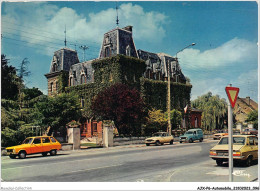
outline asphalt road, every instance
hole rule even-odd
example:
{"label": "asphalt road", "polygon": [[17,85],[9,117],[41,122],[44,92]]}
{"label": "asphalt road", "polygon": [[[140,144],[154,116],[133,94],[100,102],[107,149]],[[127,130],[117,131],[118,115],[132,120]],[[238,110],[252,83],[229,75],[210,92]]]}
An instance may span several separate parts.
{"label": "asphalt road", "polygon": [[[227,166],[219,167],[215,166],[215,161],[209,158],[209,149],[215,145],[216,141],[207,141],[200,143],[201,142],[179,144],[147,147],[143,145],[135,146],[118,147],[108,148],[90,149],[78,151],[61,151],[55,156],[42,157],[41,155],[32,155],[23,160],[19,159],[9,159],[9,157],[2,157],[2,164],[1,177],[3,181],[12,182],[139,182],[173,182],[177,181],[182,182],[188,182],[197,181],[201,182],[208,181],[224,181],[228,181],[226,172],[228,168]],[[234,179],[240,181],[250,181],[257,178],[257,172],[258,164],[248,168],[242,167],[242,168],[250,171],[250,177],[242,179]],[[213,180],[212,177],[220,177],[220,179]],[[235,167],[234,170],[241,168]]]}

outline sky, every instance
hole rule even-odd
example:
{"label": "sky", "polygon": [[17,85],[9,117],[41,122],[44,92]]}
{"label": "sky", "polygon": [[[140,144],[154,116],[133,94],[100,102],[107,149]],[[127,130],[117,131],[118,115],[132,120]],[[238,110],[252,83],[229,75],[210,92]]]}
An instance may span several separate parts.
{"label": "sky", "polygon": [[10,64],[17,68],[25,57],[30,61],[29,68],[31,74],[26,80],[26,87],[37,87],[47,95],[47,80],[44,75],[49,72],[52,58],[54,51],[64,48],[65,26],[66,30],[67,47],[78,50],[79,59],[83,60],[83,52],[79,47],[84,44],[90,48],[86,50],[85,60],[97,58],[99,53],[104,33],[116,27],[116,4],[118,4],[119,27],[122,28],[128,25],[133,25],[133,36],[136,48],[155,53],[164,53],[174,56],[178,52],[192,43],[196,43],[196,45],[183,50],[177,54],[183,74],[191,80],[192,88],[191,96],[192,100],[210,91],[214,94],[226,99],[225,87],[229,84],[240,88],[239,97],[249,96],[258,103],[258,6],[256,1],[119,1],[102,2],[86,1],[80,2],[62,1],[48,1],[44,2],[1,2],[1,54],[5,54],[10,60]]}

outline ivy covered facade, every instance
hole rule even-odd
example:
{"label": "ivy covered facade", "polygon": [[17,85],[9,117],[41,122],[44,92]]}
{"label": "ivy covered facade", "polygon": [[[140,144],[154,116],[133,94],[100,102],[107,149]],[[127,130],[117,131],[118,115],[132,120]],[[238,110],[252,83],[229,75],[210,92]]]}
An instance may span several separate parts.
{"label": "ivy covered facade", "polygon": [[[183,110],[186,105],[190,105],[190,96],[192,85],[187,81],[180,68],[177,58],[161,53],[157,54],[141,50],[136,50],[132,35],[132,27],[128,26],[124,28],[117,28],[105,33],[99,56],[97,59],[87,61],[83,62],[79,62],[76,51],[68,48],[64,48],[55,52],[51,63],[50,72],[45,75],[48,81],[48,95],[52,96],[62,91],[69,92],[75,91],[79,96],[82,107],[81,132],[83,136],[92,137],[101,136],[102,130],[102,122],[96,122],[93,117],[91,106],[93,99],[105,88],[117,83],[126,84],[139,90],[141,95],[149,109],[158,109],[166,111],[167,97],[167,79],[169,74],[171,81],[171,109],[176,109],[182,112],[186,122],[189,126],[189,111],[185,116]],[[168,63],[170,68],[168,75]]]}

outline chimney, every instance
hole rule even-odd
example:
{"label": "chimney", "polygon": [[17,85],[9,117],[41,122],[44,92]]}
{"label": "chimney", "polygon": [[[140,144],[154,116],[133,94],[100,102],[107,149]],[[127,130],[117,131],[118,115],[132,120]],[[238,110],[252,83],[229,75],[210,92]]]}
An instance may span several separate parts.
{"label": "chimney", "polygon": [[246,98],[248,105],[250,105],[250,97],[249,96],[247,97]]}
{"label": "chimney", "polygon": [[122,29],[132,32],[132,30],[133,26],[127,26]]}

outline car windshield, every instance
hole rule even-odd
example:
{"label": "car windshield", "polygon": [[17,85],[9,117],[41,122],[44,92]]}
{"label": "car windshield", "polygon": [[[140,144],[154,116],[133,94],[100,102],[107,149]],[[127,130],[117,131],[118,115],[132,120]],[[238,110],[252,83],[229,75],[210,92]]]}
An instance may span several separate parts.
{"label": "car windshield", "polygon": [[156,137],[161,137],[162,135],[162,133],[154,133],[153,136]]}
{"label": "car windshield", "polygon": [[34,138],[26,138],[23,142],[22,144],[31,144],[33,139]]}
{"label": "car windshield", "polygon": [[[240,145],[244,145],[245,143],[245,137],[233,137],[233,144]],[[228,137],[223,137],[225,138],[222,138],[218,144],[221,144],[219,145],[224,144],[228,144]]]}
{"label": "car windshield", "polygon": [[192,131],[189,131],[185,132],[185,134],[193,134],[193,132]]}

